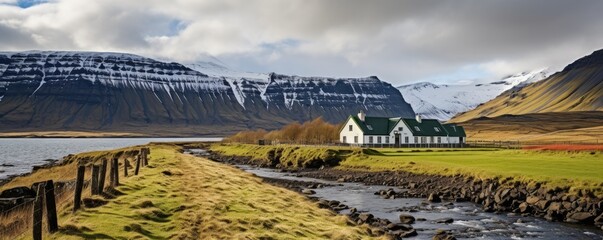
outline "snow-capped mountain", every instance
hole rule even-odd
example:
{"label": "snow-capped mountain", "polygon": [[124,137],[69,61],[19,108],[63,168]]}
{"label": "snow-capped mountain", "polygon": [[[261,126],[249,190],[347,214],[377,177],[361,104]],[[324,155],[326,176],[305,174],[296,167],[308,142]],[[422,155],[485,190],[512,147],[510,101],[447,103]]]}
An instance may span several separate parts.
{"label": "snow-capped mountain", "polygon": [[405,100],[410,103],[416,113],[420,114],[426,118],[432,118],[445,121],[450,119],[456,114],[470,110],[482,103],[489,101],[504,92],[512,88],[520,88],[528,84],[547,78],[551,73],[546,69],[539,69],[531,72],[525,72],[505,77],[500,80],[485,84],[459,85],[434,84],[425,82],[406,85],[398,87]]}
{"label": "snow-capped mountain", "polygon": [[249,73],[233,70],[217,62],[203,62],[187,65],[156,60],[131,54],[117,53],[28,51],[24,52],[0,52],[0,129],[55,130],[109,130],[142,132],[144,128],[168,126],[175,135],[183,131],[208,133],[207,129],[224,134],[224,127],[230,132],[249,128],[276,128],[292,121],[304,121],[321,116],[328,121],[337,122],[344,120],[347,116],[361,110],[373,115],[413,116],[414,112],[394,87],[374,77],[360,78],[334,78],[289,76],[276,74]]}

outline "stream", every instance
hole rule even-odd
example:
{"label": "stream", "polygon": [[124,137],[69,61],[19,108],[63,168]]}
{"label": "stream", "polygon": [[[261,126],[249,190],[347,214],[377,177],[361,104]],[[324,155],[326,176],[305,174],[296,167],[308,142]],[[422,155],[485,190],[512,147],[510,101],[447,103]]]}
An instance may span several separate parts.
{"label": "stream", "polygon": [[[402,213],[409,214],[419,219],[424,217],[425,221],[416,221],[413,226],[419,234],[413,239],[431,239],[439,228],[454,234],[458,238],[505,239],[603,239],[603,231],[594,227],[556,222],[549,222],[543,219],[485,212],[477,205],[470,202],[458,202],[427,203],[423,198],[407,198],[385,199],[374,193],[382,189],[393,188],[396,192],[404,189],[389,186],[367,185],[360,183],[344,183],[304,177],[298,177],[294,174],[266,168],[260,168],[247,165],[235,165],[240,169],[254,174],[260,177],[324,183],[325,187],[312,190],[316,192],[313,196],[329,200],[337,200],[360,211],[368,212],[379,218],[384,218],[394,222],[399,222],[398,216]],[[436,223],[437,219],[452,218],[453,222],[449,224]],[[346,214],[347,209],[339,213]]]}

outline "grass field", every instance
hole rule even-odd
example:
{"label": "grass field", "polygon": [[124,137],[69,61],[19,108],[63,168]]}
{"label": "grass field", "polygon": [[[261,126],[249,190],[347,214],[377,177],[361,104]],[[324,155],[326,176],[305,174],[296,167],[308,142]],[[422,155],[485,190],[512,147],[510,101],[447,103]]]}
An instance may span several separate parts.
{"label": "grass field", "polygon": [[[177,146],[162,145],[151,145],[150,166],[142,169],[140,176],[120,177],[121,186],[117,187],[117,197],[112,199],[103,199],[108,202],[101,207],[83,209],[74,214],[71,213],[72,203],[60,208],[59,224],[61,228],[60,232],[44,237],[52,239],[164,239],[168,238],[189,239],[370,239],[367,233],[367,226],[355,226],[344,216],[337,215],[328,210],[320,208],[300,194],[264,183],[261,179],[232,167],[177,152]],[[19,183],[26,184],[25,179],[21,179]]]}
{"label": "grass field", "polygon": [[[482,178],[496,178],[503,179],[508,178],[524,182],[538,182],[550,187],[567,187],[573,190],[584,189],[589,189],[600,195],[603,193],[603,151],[584,151],[580,152],[519,150],[468,148],[462,149],[414,149],[402,148],[398,149],[386,148],[378,148],[373,151],[350,151],[337,168],[356,170],[377,171],[401,170],[416,173],[442,175],[454,175],[458,174]],[[213,148],[232,155],[241,154],[241,150],[247,147],[244,145],[227,145]],[[306,147],[318,151],[319,148]]]}
{"label": "grass field", "polygon": [[560,112],[538,113],[519,115],[506,115],[489,118],[480,118],[470,120],[460,123],[465,129],[469,140],[484,140],[532,142],[541,142],[558,143],[565,141],[596,143],[603,143],[603,111],[591,111],[589,112]]}

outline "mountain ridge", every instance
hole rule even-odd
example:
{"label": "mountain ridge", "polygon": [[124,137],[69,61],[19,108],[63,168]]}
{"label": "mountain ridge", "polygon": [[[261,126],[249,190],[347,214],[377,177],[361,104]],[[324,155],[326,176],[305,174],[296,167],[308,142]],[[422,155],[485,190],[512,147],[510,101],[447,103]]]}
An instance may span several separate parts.
{"label": "mountain ridge", "polygon": [[415,114],[399,92],[390,84],[373,77],[359,78],[338,78],[302,77],[277,74],[260,74],[231,71],[212,65],[216,71],[205,73],[175,62],[164,62],[132,54],[83,52],[39,51],[0,53],[0,130],[78,130],[147,132],[158,128],[169,127],[175,132],[190,131],[203,134],[209,131],[215,132],[234,131],[252,128],[274,129],[293,121],[304,121],[321,116],[329,122],[343,121],[348,115],[363,110],[369,114],[385,116],[396,115],[411,117]]}

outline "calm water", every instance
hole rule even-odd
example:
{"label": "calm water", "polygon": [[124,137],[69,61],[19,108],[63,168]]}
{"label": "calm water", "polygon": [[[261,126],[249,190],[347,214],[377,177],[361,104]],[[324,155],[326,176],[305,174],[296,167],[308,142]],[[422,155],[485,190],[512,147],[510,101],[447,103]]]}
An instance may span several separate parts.
{"label": "calm water", "polygon": [[[400,213],[410,214],[416,218],[425,218],[427,221],[419,221],[412,225],[417,230],[419,235],[411,239],[430,239],[434,236],[437,229],[442,229],[450,231],[459,239],[473,238],[482,239],[603,239],[603,231],[594,227],[548,221],[532,217],[511,216],[506,214],[489,213],[482,211],[480,206],[470,202],[456,203],[447,206],[445,202],[423,204],[425,199],[415,198],[384,199],[373,194],[378,190],[392,188],[387,186],[368,185],[357,183],[342,183],[311,178],[300,177],[287,173],[278,172],[272,169],[251,167],[246,165],[238,165],[239,168],[261,177],[328,183],[333,185],[318,189],[313,189],[317,192],[314,196],[329,200],[337,200],[360,211],[367,211],[380,218],[386,218],[393,222],[398,222]],[[443,218],[453,218],[454,222],[450,224],[436,223],[435,220]],[[400,208],[418,208],[417,212],[406,212]],[[397,191],[401,191],[401,188],[393,188]],[[517,224],[518,219],[523,221]]]}
{"label": "calm water", "polygon": [[[64,156],[82,152],[101,150],[107,150],[129,146],[145,144],[151,142],[199,141],[218,141],[222,138],[38,138],[7,138],[5,139],[0,139],[0,179],[4,179],[11,175],[18,174],[27,173],[32,170],[32,166],[46,163],[45,159],[60,159]],[[15,165],[13,166],[2,166],[5,165]]]}

